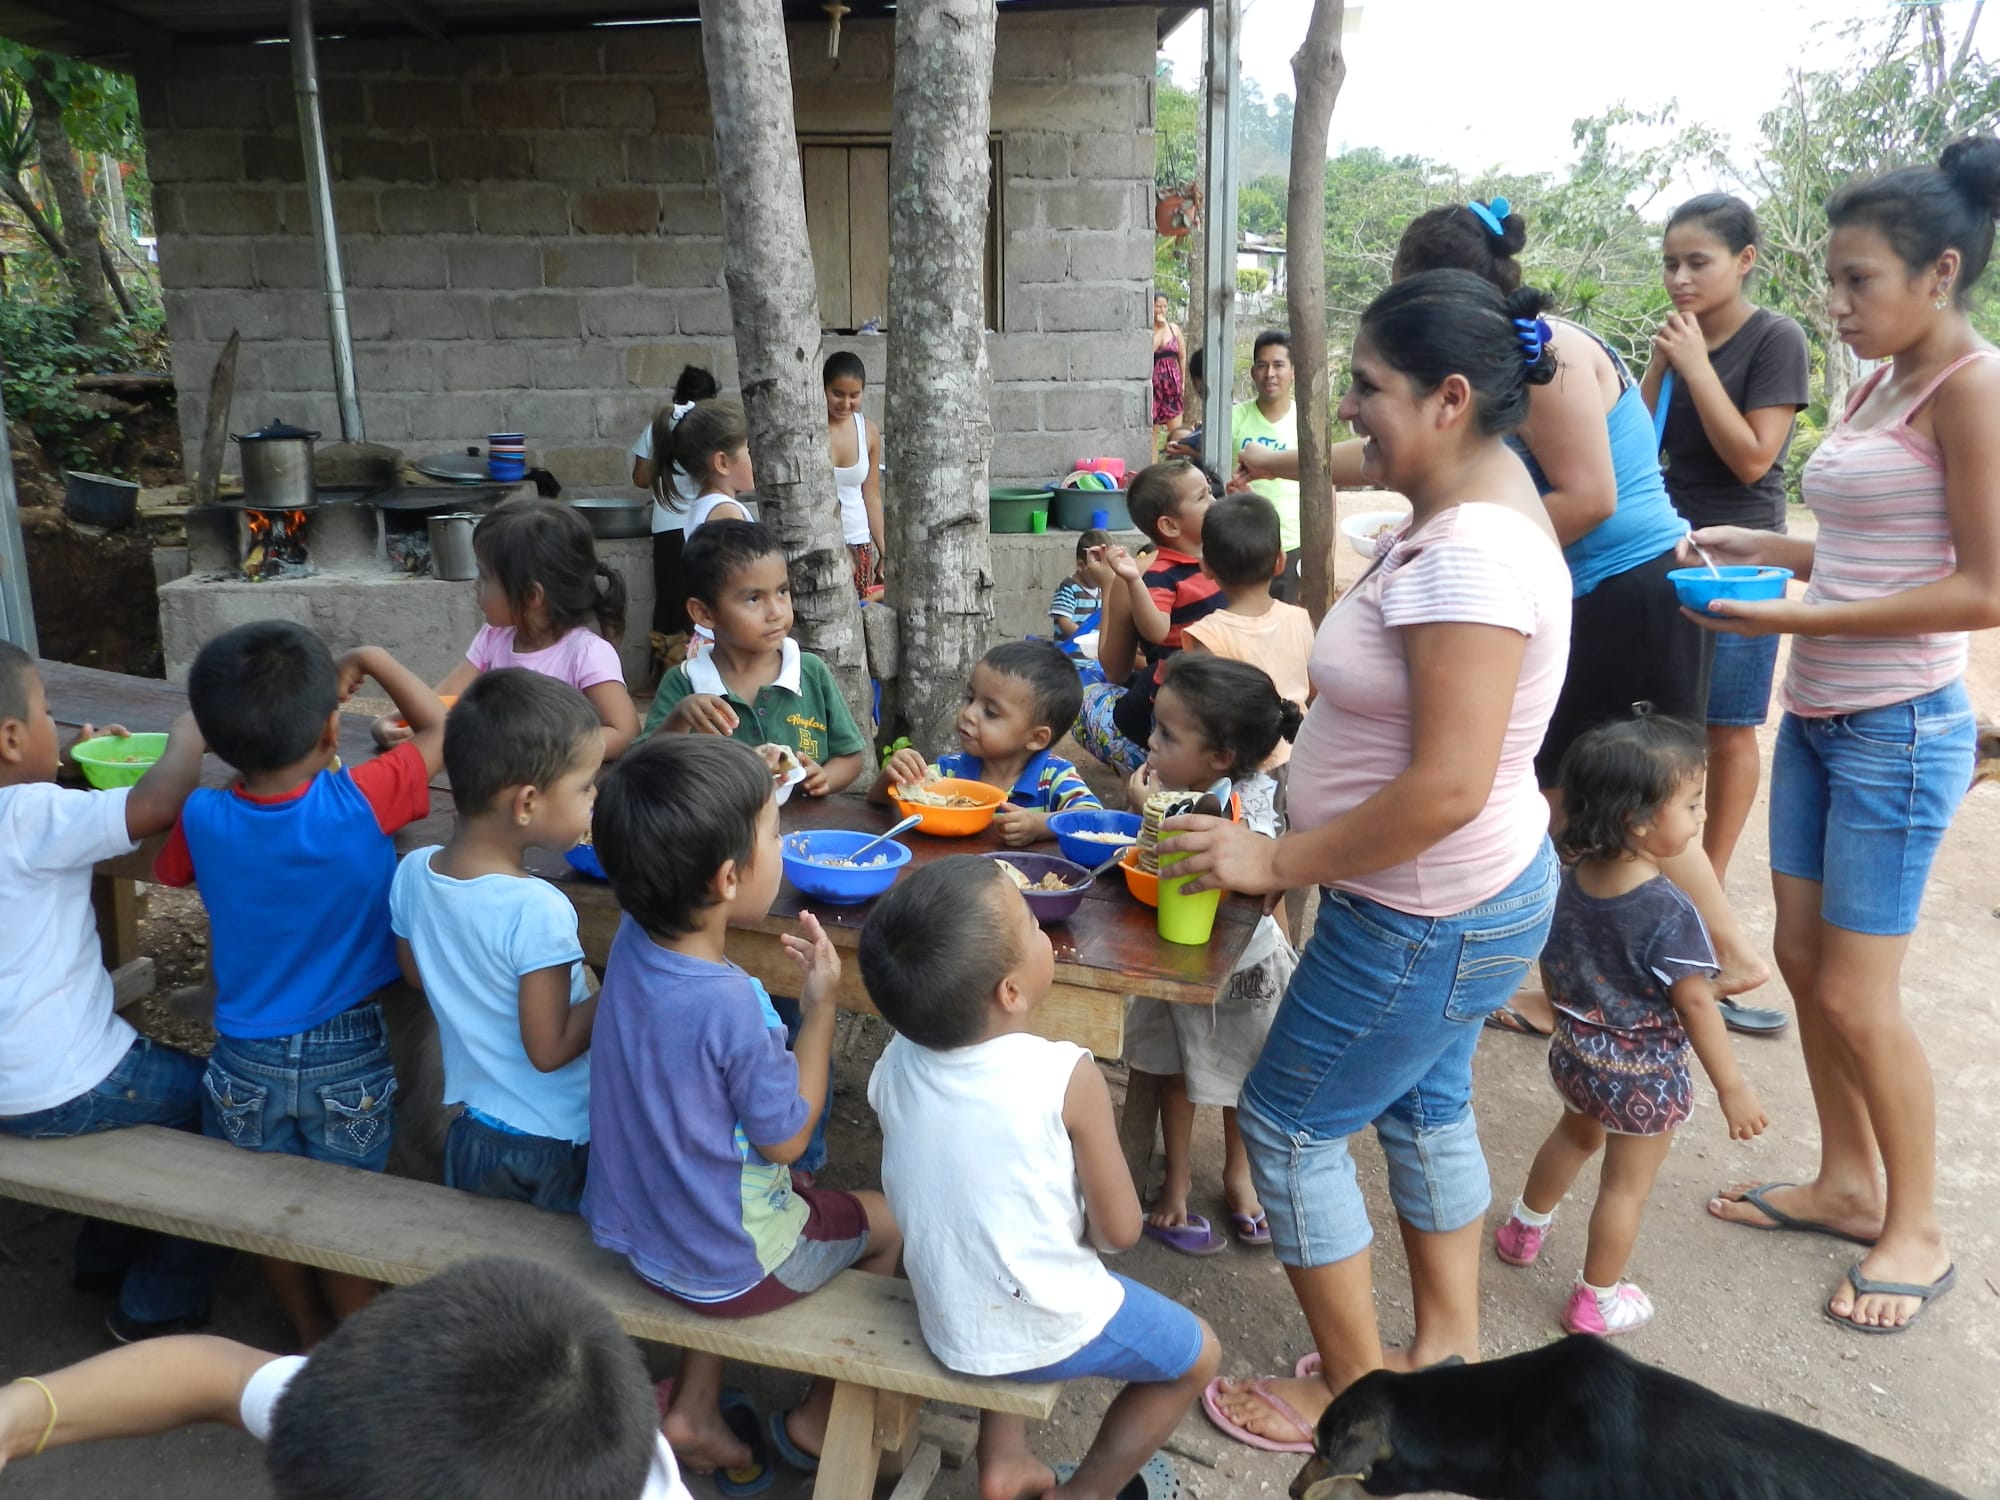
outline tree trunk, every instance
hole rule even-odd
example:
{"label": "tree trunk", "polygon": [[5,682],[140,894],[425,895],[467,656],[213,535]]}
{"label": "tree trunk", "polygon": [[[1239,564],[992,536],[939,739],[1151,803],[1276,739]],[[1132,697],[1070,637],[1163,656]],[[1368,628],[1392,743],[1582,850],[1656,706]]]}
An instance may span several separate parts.
{"label": "tree trunk", "polygon": [[701,0],[701,33],[713,117],[724,234],[725,271],[762,520],[776,535],[790,563],[797,637],[833,670],[859,725],[871,723],[871,703],[850,559],[841,534],[818,370],[820,319],[807,231],[785,26],[779,0]]}
{"label": "tree trunk", "polygon": [[0,176],[0,192],[23,216],[48,249],[60,262],[69,259],[68,245],[21,178],[9,173]]}
{"label": "tree trunk", "polygon": [[899,502],[890,520],[895,538],[891,576],[901,631],[900,703],[913,743],[928,755],[949,747],[965,681],[985,648],[992,623],[992,567],[987,498],[992,429],[982,287],[989,184],[989,127],[996,12],[989,0],[903,0],[896,14],[890,219],[889,350],[885,435]]}
{"label": "tree trunk", "polygon": [[70,252],[61,264],[85,311],[79,336],[85,343],[100,343],[116,321],[98,245],[98,222],[88,189],[62,123],[61,108],[50,91],[42,70],[50,61],[44,56],[20,77],[33,115],[33,126],[43,178],[58,208],[63,238]]}
{"label": "tree trunk", "polygon": [[[1197,342],[1206,324],[1206,307],[1203,245],[1206,231],[1205,209],[1203,218],[1198,220],[1184,242],[1189,292],[1185,327],[1189,343],[1196,348],[1203,347]],[[1191,426],[1206,422],[1208,403],[1205,395],[1197,394],[1191,383],[1185,397],[1184,420]],[[1203,463],[1214,469],[1216,460],[1204,444]],[[1204,386],[1207,382],[1206,372],[1210,363],[1208,355],[1204,354]],[[1226,450],[1229,437],[1224,433],[1224,446]],[[1198,159],[1197,173],[1204,171]],[[1231,476],[1223,472],[1222,477],[1226,480]]]}
{"label": "tree trunk", "polygon": [[1329,474],[1330,418],[1325,302],[1325,245],[1327,149],[1331,114],[1346,71],[1340,46],[1345,0],[1316,0],[1305,40],[1291,61],[1296,87],[1287,214],[1287,262],[1291,352],[1296,374],[1302,564],[1302,600],[1317,626],[1332,602],[1333,499]]}

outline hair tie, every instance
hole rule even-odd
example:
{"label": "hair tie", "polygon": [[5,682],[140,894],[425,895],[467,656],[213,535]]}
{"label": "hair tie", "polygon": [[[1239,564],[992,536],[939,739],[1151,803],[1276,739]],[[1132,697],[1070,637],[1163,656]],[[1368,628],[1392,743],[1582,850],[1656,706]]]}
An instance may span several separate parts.
{"label": "hair tie", "polygon": [[1505,238],[1504,220],[1512,213],[1511,205],[1505,197],[1496,197],[1486,203],[1472,201],[1467,206],[1468,210],[1481,221],[1492,237]]}
{"label": "hair tie", "polygon": [[1516,336],[1522,347],[1524,364],[1532,369],[1540,360],[1546,345],[1552,342],[1553,332],[1546,320],[1538,317],[1533,319],[1519,318],[1513,320]]}

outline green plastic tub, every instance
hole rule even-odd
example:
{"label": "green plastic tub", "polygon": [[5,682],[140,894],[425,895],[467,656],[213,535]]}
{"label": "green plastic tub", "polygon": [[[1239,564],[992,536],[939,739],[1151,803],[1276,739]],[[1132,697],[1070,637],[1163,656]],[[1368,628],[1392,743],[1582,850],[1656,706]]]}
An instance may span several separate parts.
{"label": "green plastic tub", "polygon": [[991,532],[1003,534],[1023,534],[1035,531],[1034,516],[1039,512],[1044,518],[1043,527],[1052,501],[1049,489],[995,488],[989,491]]}
{"label": "green plastic tub", "polygon": [[100,736],[79,742],[72,747],[70,754],[91,784],[101,789],[112,789],[136,785],[164,752],[169,738],[165,733],[135,733],[128,736]]}

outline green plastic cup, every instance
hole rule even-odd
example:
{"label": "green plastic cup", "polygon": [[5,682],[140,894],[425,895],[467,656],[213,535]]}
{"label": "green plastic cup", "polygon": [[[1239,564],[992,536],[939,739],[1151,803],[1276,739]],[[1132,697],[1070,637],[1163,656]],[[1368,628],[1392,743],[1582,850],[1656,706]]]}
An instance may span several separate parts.
{"label": "green plastic cup", "polygon": [[1047,527],[1050,513],[1046,510],[1035,510],[1030,513],[1030,531],[1034,534],[1045,534]]}
{"label": "green plastic cup", "polygon": [[1188,896],[1182,892],[1189,876],[1169,877],[1166,872],[1169,866],[1185,858],[1184,853],[1161,856],[1158,892],[1158,931],[1164,940],[1178,944],[1196,946],[1205,944],[1210,940],[1222,893],[1219,888]]}

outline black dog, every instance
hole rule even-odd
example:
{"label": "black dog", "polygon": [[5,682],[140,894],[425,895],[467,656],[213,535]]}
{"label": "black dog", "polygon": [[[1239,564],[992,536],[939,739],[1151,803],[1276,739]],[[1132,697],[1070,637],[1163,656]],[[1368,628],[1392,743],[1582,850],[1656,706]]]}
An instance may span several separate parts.
{"label": "black dog", "polygon": [[1356,1381],[1326,1409],[1317,1426],[1314,1456],[1290,1487],[1293,1500],[1333,1500],[1362,1493],[1381,1497],[1435,1491],[1490,1500],[1965,1500],[1961,1496],[1857,1447],[1787,1418],[1729,1400],[1678,1376],[1641,1364],[1598,1337],[1574,1336],[1534,1351],[1475,1365],[1453,1362],[1402,1375],[1378,1370]]}

